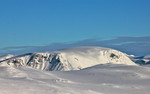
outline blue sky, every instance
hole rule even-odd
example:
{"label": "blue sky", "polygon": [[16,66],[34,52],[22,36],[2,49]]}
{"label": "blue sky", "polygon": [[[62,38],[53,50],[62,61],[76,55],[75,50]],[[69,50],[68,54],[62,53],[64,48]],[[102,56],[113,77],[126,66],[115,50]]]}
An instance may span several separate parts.
{"label": "blue sky", "polygon": [[101,39],[105,40],[109,40],[124,36],[129,37],[141,37],[150,36],[150,0],[1,0],[0,3],[0,47],[1,49],[9,47],[39,46],[50,45],[56,43],[65,43],[76,42],[78,41],[96,39],[101,40]]}

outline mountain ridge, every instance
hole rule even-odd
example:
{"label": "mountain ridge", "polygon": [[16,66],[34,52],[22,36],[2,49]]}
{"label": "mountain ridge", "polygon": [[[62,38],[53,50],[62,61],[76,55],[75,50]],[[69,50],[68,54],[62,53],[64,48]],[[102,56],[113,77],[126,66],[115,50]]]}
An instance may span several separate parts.
{"label": "mountain ridge", "polygon": [[27,54],[22,55],[14,57],[11,58],[5,61],[5,60],[0,63],[2,63],[1,65],[17,66],[29,66],[33,68],[38,69],[50,71],[56,70],[57,71],[65,71],[74,70],[78,70],[93,66],[100,64],[118,64],[133,65],[137,65],[129,59],[126,55],[126,54],[116,50],[110,48],[96,47],[75,47],[77,48],[62,49],[64,50],[49,52],[39,52]]}

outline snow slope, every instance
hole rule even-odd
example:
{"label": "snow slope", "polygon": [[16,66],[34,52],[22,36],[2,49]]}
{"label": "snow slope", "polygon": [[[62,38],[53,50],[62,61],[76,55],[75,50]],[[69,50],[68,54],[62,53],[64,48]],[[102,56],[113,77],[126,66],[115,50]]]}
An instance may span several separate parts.
{"label": "snow slope", "polygon": [[35,53],[18,56],[15,57],[8,60],[3,60],[5,61],[1,62],[2,64],[2,65],[7,63],[8,65],[17,66],[28,66],[32,67],[36,69],[46,70],[49,71],[56,70],[65,71],[74,70],[78,70],[93,66],[99,64],[118,64],[133,65],[137,65],[129,59],[125,54],[119,51],[112,49],[108,48],[96,47],[76,47],[78,48],[74,48],[66,49],[62,50],[53,52],[47,52]]}
{"label": "snow slope", "polygon": [[[0,94],[149,94],[150,86],[150,65],[144,66],[138,66],[127,57],[127,55],[119,51],[113,49],[97,47],[78,47],[76,48],[66,49],[59,51],[51,52],[31,53],[18,56],[13,56],[9,58],[3,59],[0,60]],[[59,71],[51,71],[53,70],[61,70]],[[46,70],[48,71],[41,71]]]}
{"label": "snow slope", "polygon": [[131,57],[132,60],[136,63],[140,65],[145,65],[150,64],[150,55],[145,55],[147,56],[135,57]]}
{"label": "snow slope", "polygon": [[106,65],[99,65],[88,68],[82,70],[72,71],[42,71],[27,67],[21,67],[15,68],[17,67],[0,66],[0,84],[1,82],[0,89],[0,94],[149,94],[150,88],[150,66],[133,66],[109,64],[104,64]]}
{"label": "snow slope", "polygon": [[0,61],[8,59],[14,57],[16,55],[7,54],[9,55],[2,56],[0,57]]}

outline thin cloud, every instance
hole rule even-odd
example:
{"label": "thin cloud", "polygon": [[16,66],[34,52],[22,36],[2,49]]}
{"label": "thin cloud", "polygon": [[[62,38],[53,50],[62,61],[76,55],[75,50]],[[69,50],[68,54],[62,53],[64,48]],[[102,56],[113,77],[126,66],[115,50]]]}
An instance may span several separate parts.
{"label": "thin cloud", "polygon": [[74,42],[70,43],[54,43],[49,45],[43,46],[26,46],[8,47],[1,49],[0,50],[1,55],[8,54],[21,54],[33,52],[40,52],[51,51],[67,48],[82,46],[100,46],[104,47],[113,48],[124,52],[130,54],[141,55],[139,56],[150,54],[150,36],[145,36],[147,37],[119,37],[114,39],[108,40],[91,39],[88,39]]}

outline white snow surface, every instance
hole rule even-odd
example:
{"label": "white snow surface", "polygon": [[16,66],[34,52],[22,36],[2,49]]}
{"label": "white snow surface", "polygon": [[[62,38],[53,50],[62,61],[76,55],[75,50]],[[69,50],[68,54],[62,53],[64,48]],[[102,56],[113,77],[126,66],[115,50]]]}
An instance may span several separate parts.
{"label": "white snow surface", "polygon": [[16,55],[7,54],[9,55],[5,55],[0,57],[0,61],[8,59],[14,57]]}
{"label": "white snow surface", "polygon": [[37,69],[45,70],[50,71],[57,70],[61,71],[78,70],[93,66],[99,64],[118,64],[133,65],[137,65],[129,59],[126,54],[123,53],[119,51],[112,49],[108,48],[96,47],[76,47],[78,48],[74,48],[66,49],[62,50],[53,52],[45,52],[35,53],[18,56],[16,57],[2,62],[2,64],[6,64],[16,66],[29,66],[34,68]]}
{"label": "white snow surface", "polygon": [[87,68],[82,70],[70,71],[44,71],[25,66],[21,67],[0,66],[0,94],[149,94],[150,88],[150,66],[132,66],[122,65],[116,64],[118,65],[112,64],[107,64],[103,65],[99,65]]}
{"label": "white snow surface", "polygon": [[[113,49],[97,47],[80,47],[76,48],[67,49],[59,51],[51,52],[32,53],[19,56],[14,56],[4,59],[0,59],[0,94],[149,94],[150,88],[150,66],[148,65],[142,66],[138,66],[127,57],[127,55],[119,51]],[[42,71],[46,69],[48,71]]]}

